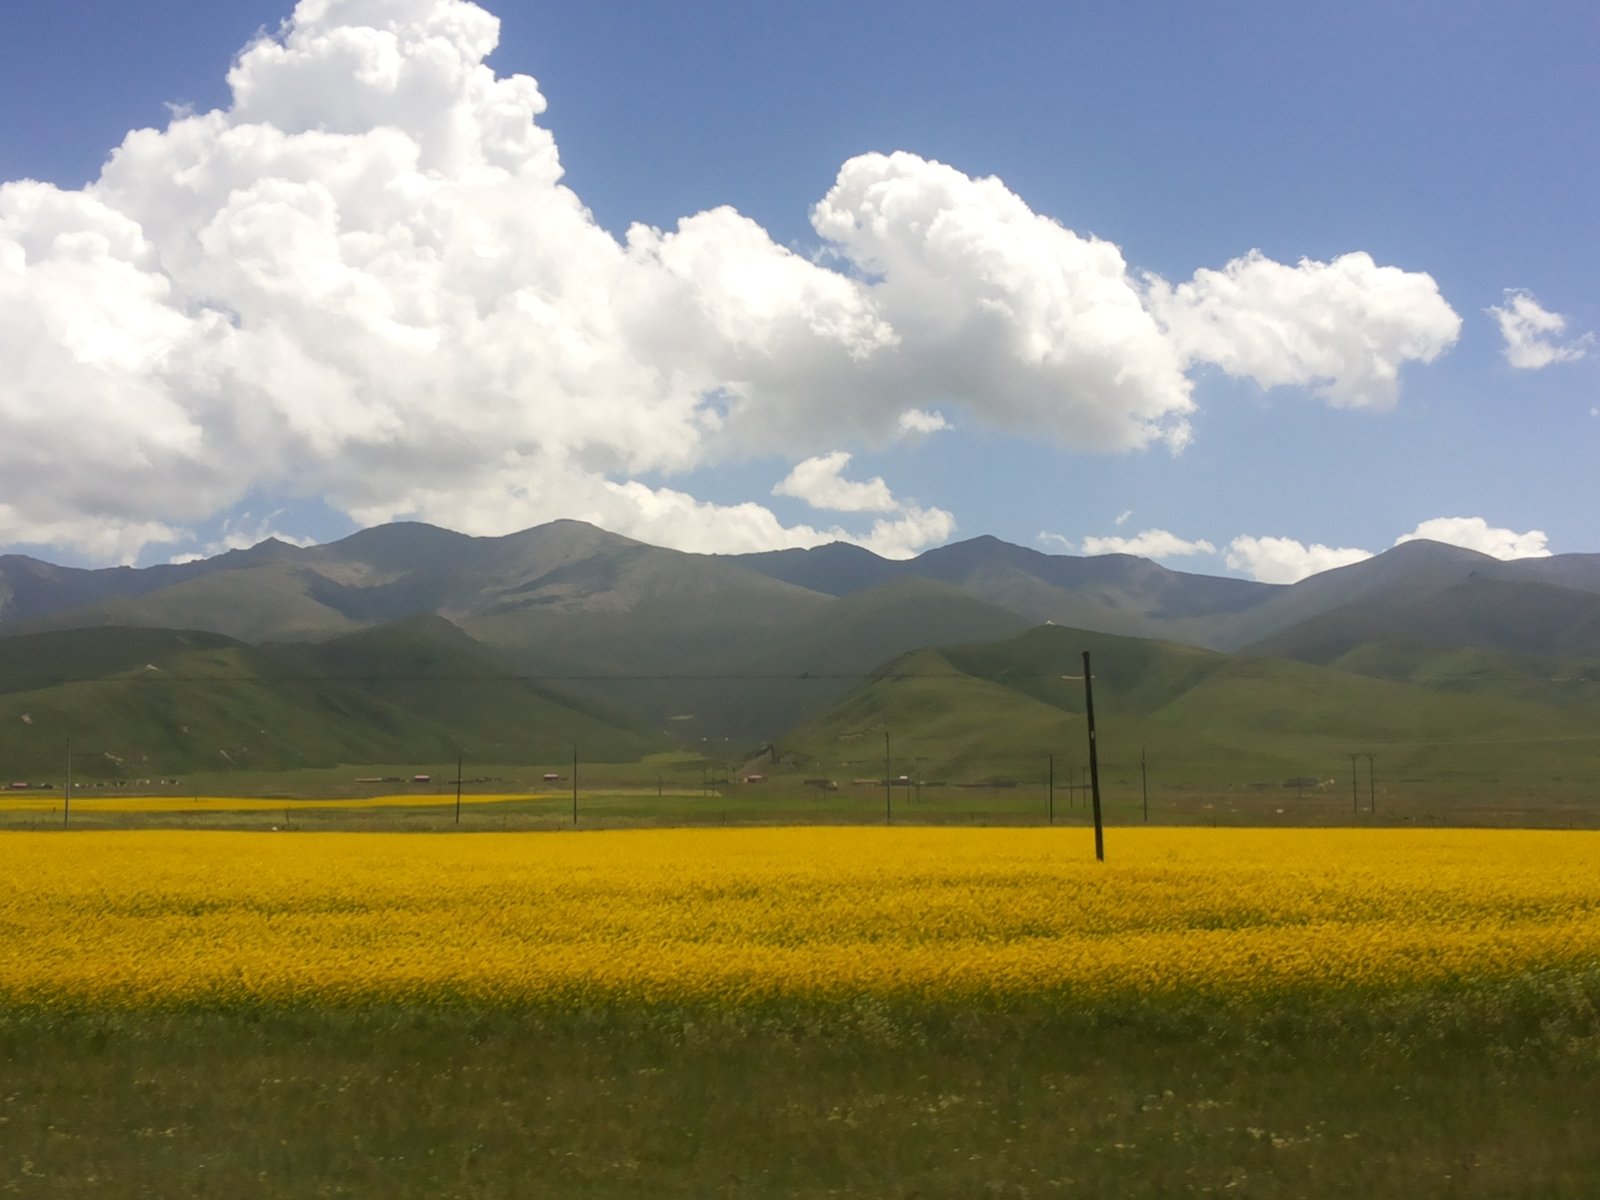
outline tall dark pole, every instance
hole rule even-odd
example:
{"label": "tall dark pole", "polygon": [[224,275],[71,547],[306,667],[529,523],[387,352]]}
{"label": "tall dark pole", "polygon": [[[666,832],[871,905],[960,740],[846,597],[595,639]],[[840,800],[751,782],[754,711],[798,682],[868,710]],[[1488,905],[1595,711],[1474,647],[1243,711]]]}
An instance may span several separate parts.
{"label": "tall dark pole", "polygon": [[892,785],[890,765],[890,734],[886,728],[884,732],[885,752],[885,791],[886,813],[886,824],[892,823]]}
{"label": "tall dark pole", "polygon": [[1141,783],[1143,802],[1143,819],[1146,824],[1149,820],[1146,754],[1145,749],[1141,747]]}
{"label": "tall dark pole", "polygon": [[1351,765],[1353,813],[1359,814],[1358,778],[1357,771],[1357,753],[1348,753]]}
{"label": "tall dark pole", "polygon": [[1376,753],[1366,753],[1369,765],[1369,813],[1375,813],[1375,769],[1374,765]]}
{"label": "tall dark pole", "polygon": [[459,826],[461,818],[461,802],[463,766],[463,758],[458,755],[458,769],[455,784],[455,824]]}
{"label": "tall dark pole", "polygon": [[575,826],[578,822],[578,751],[575,744],[573,750],[572,781],[572,821]]}
{"label": "tall dark pole", "polygon": [[1095,832],[1095,847],[1097,861],[1104,861],[1103,833],[1101,799],[1098,776],[1097,744],[1092,693],[1092,673],[1089,653],[1086,649],[1083,653],[1089,756],[1089,769],[1092,793],[1093,816]]}
{"label": "tall dark pole", "polygon": [[1048,815],[1049,823],[1053,825],[1054,819],[1054,767],[1053,752],[1048,757],[1048,782],[1047,786],[1048,804]]}

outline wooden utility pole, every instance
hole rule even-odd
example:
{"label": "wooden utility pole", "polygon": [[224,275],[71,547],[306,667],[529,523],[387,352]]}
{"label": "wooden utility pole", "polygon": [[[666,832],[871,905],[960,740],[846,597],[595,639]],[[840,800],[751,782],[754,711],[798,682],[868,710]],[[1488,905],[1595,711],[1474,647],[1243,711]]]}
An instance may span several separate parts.
{"label": "wooden utility pole", "polygon": [[1146,751],[1142,746],[1141,751],[1141,782],[1143,805],[1143,819],[1146,824],[1149,819]]}
{"label": "wooden utility pole", "polygon": [[1357,773],[1357,760],[1359,753],[1348,753],[1351,767],[1352,791],[1353,813],[1359,814],[1358,778]]}
{"label": "wooden utility pole", "polygon": [[458,769],[455,784],[455,823],[458,827],[461,820],[463,757],[458,756]]}
{"label": "wooden utility pole", "polygon": [[886,813],[886,824],[892,824],[892,781],[890,765],[890,734],[886,727],[884,731],[885,755],[885,791]]}
{"label": "wooden utility pole", "polygon": [[1101,799],[1098,775],[1097,742],[1092,693],[1092,672],[1089,651],[1085,650],[1083,656],[1089,755],[1089,770],[1092,793],[1093,816],[1095,835],[1096,861],[1104,861],[1103,831]]}

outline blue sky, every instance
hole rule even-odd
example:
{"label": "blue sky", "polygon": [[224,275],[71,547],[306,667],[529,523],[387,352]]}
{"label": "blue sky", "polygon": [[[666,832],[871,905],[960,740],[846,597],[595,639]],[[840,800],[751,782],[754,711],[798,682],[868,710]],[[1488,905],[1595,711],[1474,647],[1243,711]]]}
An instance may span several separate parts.
{"label": "blue sky", "polygon": [[[1600,243],[1591,230],[1600,182],[1600,13],[1586,4],[1119,5],[512,3],[445,0],[320,0],[300,7],[257,1],[74,3],[9,7],[0,30],[0,341],[16,370],[0,380],[0,546],[72,563],[158,562],[276,535],[322,541],[376,520],[411,517],[487,534],[572,515],[660,544],[731,552],[847,536],[894,555],[985,532],[1057,553],[1132,548],[1184,569],[1286,580],[1423,533],[1504,555],[1600,551],[1594,470],[1600,443]],[[99,176],[129,130],[150,133]],[[277,41],[236,58],[263,31]]]}

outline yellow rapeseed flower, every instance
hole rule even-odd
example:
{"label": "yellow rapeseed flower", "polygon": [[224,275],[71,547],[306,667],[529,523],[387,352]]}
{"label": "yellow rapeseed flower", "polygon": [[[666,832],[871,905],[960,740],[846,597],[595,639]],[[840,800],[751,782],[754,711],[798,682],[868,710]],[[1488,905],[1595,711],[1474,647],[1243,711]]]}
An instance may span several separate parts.
{"label": "yellow rapeseed flower", "polygon": [[[453,806],[456,800],[447,779],[438,791],[327,799],[289,800],[254,797],[164,795],[118,796],[87,796],[75,793],[70,801],[71,812],[82,815],[103,814],[183,814],[204,815],[224,813],[303,811],[308,810],[355,810],[422,807],[441,808]],[[62,799],[57,795],[0,792],[0,812],[62,813]],[[555,793],[468,793],[462,796],[462,805],[484,805],[552,798]]]}
{"label": "yellow rapeseed flower", "polygon": [[1285,988],[1388,987],[1600,964],[1600,834],[1583,832],[1117,829],[1111,863],[1095,864],[1081,829],[800,828],[521,834],[289,834],[181,831],[0,833],[0,1003],[373,1002],[464,998],[484,1002],[885,997],[970,998],[1048,993],[1092,998],[1188,989],[1256,993]]}

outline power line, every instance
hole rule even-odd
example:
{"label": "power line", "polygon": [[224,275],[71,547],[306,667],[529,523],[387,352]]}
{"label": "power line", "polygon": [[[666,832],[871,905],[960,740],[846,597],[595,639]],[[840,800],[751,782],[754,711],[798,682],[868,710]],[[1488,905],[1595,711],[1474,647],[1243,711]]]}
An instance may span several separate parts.
{"label": "power line", "polygon": [[[894,682],[916,679],[987,678],[963,671],[927,671],[883,673],[875,670],[778,672],[561,672],[474,674],[442,673],[416,674],[261,673],[246,675],[178,675],[157,667],[145,667],[140,673],[116,675],[0,674],[0,686],[23,684],[49,686],[101,682],[426,682],[661,681],[752,682],[881,679]],[[1350,677],[1427,688],[1436,683],[1455,682],[1484,683],[1539,683],[1600,686],[1600,674],[1556,676],[1490,675],[1432,676],[1425,679],[1351,673]],[[1052,671],[1008,671],[992,682],[1055,680],[1070,683],[1083,676]]]}
{"label": "power line", "polygon": [[[160,683],[341,683],[434,682],[487,684],[513,682],[781,682],[881,680],[891,682],[925,679],[969,679],[982,677],[959,671],[882,674],[876,671],[775,673],[717,672],[609,673],[554,673],[477,675],[463,674],[261,674],[239,675],[177,675],[158,670],[153,674],[89,676],[0,676],[0,695],[9,685],[54,686],[101,683],[155,684]],[[1052,672],[1012,673],[1006,675],[1004,680],[1063,678]]]}

